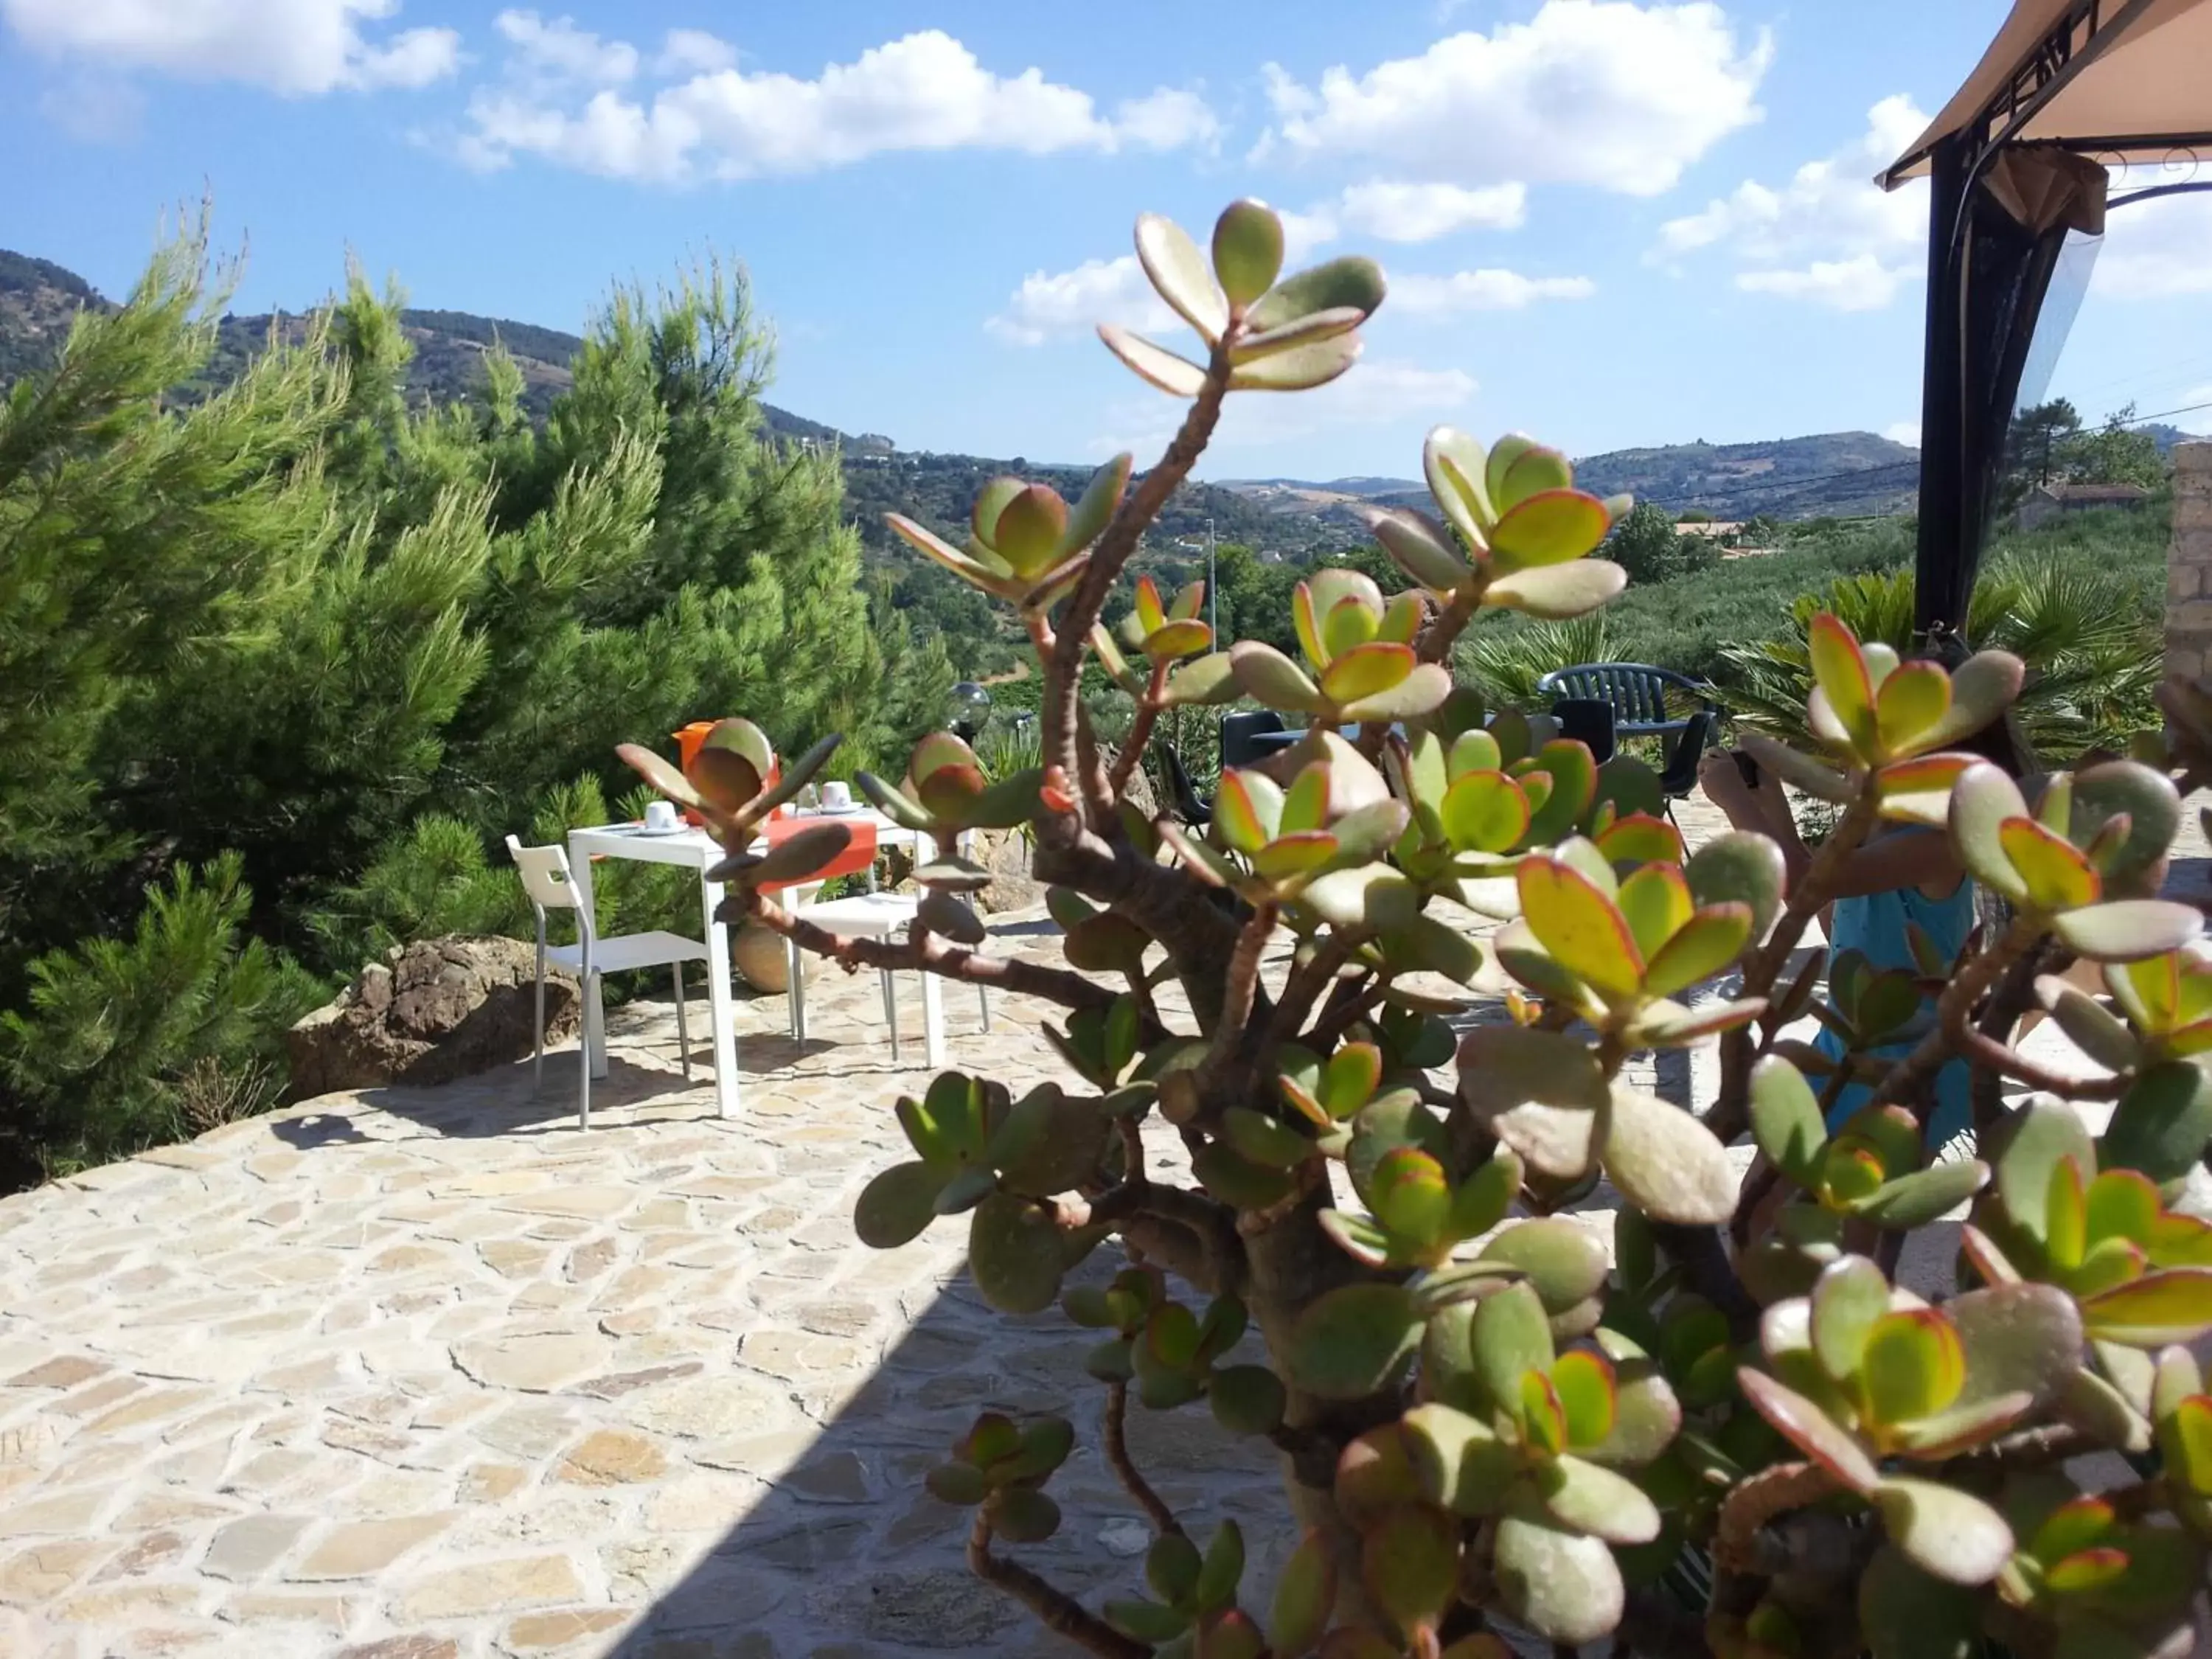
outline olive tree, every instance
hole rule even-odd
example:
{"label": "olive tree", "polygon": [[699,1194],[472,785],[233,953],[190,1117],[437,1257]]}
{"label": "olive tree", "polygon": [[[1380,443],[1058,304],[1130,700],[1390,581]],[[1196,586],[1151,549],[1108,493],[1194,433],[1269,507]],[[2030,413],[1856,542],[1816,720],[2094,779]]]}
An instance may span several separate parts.
{"label": "olive tree", "polygon": [[[819,867],[849,833],[827,822],[754,853],[757,826],[823,764],[834,738],[772,775],[766,743],[742,720],[718,726],[686,775],[638,747],[625,757],[721,837],[729,908],[844,964],[921,969],[1058,1005],[1048,1036],[1073,1079],[1027,1091],[949,1072],[896,1109],[913,1154],[868,1183],[855,1213],[866,1244],[898,1249],[940,1218],[964,1218],[976,1288],[1009,1314],[1050,1307],[1095,1333],[1104,1455],[1157,1530],[1140,1587],[1085,1607],[1018,1559],[1060,1523],[1051,1482],[1073,1442],[1067,1419],[981,1416],[927,1484],[975,1514],[969,1564],[1077,1649],[1118,1659],[1499,1655],[1507,1628],[1558,1644],[1744,1655],[2022,1653],[2097,1656],[2186,1652],[2212,1516],[2212,1399],[2185,1345],[2212,1328],[2212,1225],[2172,1206],[2212,1132],[2212,965],[2192,952],[2198,913],[2155,896],[2180,805],[2172,770],[2124,761],[2021,786],[1957,746],[2000,717],[2021,688],[2020,662],[1988,651],[1948,669],[1814,623],[1808,750],[1752,739],[1767,769],[1833,808],[1833,830],[1794,886],[1770,840],[1731,832],[1687,853],[1650,773],[1451,684],[1452,642],[1486,607],[1564,619],[1602,605],[1625,580],[1598,552],[1629,505],[1580,492],[1562,455],[1527,439],[1432,433],[1423,457],[1437,514],[1372,507],[1367,522],[1409,585],[1394,596],[1357,571],[1318,569],[1293,595],[1295,655],[1254,641],[1216,652],[1195,586],[1169,599],[1140,579],[1119,639],[1099,623],[1148,522],[1201,453],[1229,396],[1317,387],[1351,368],[1385,283],[1372,262],[1345,257],[1283,279],[1279,220],[1243,201],[1222,214],[1208,253],[1165,219],[1139,221],[1136,249],[1152,283],[1201,341],[1194,358],[1105,326],[1109,350],[1188,410],[1173,443],[1140,478],[1121,456],[1074,502],[1011,477],[984,487],[963,546],[895,517],[902,538],[1020,617],[1043,672],[1042,765],[992,782],[957,737],[925,738],[900,781],[860,780],[880,810],[949,848],[975,827],[1026,825],[1067,966],[994,955],[968,900],[988,872],[950,853],[915,872],[925,897],[904,938],[840,938],[783,909],[762,888]],[[1932,827],[2009,914],[1955,959],[1784,972],[1850,853],[1885,824]],[[1279,1448],[1293,1555],[1273,1587],[1248,1583],[1236,1525],[1194,1540],[1131,1460],[1122,1429],[1132,1407],[1194,1409]],[[1225,773],[1205,827],[1139,814],[1126,789],[1160,714],[1244,695],[1309,722],[1282,767]],[[1699,1115],[1635,1085],[1631,1058],[1719,1037],[1719,1094]],[[1957,1058],[1975,1074],[1975,1156],[1934,1161],[1923,1130],[1938,1072]],[[1932,1301],[1893,1280],[1905,1236],[1971,1206],[1951,1283]],[[2039,1006],[2097,1066],[2055,1073],[2014,1046],[2019,1022]],[[1079,683],[1094,665],[1132,700],[1134,726],[1118,746],[1092,732]],[[1139,1132],[1157,1115],[1188,1149],[1187,1181],[1148,1170]],[[1604,1179],[1620,1199],[1613,1246],[1566,1214]],[[1809,1013],[1845,1037],[1840,1061],[1790,1036]],[[2092,1491],[2078,1456],[2103,1448],[2129,1473]],[[2055,976],[2076,959],[2103,965],[2103,996]],[[1764,1155],[1746,1180],[1726,1146],[1747,1133]],[[1069,1279],[1109,1238],[1127,1265]],[[2179,751],[2182,784],[2203,773],[2207,744]],[[1870,1103],[1831,1126],[1850,1084]],[[2070,1102],[2110,1103],[2101,1133]],[[2007,1079],[2043,1092],[2008,1110]],[[1504,924],[1478,942],[1466,913]]]}

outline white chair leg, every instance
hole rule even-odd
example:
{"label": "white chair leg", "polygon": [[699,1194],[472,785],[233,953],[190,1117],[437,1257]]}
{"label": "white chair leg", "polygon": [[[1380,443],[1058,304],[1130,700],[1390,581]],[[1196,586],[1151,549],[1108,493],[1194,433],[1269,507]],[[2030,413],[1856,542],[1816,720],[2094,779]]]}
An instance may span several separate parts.
{"label": "white chair leg", "polygon": [[989,994],[988,986],[978,986],[981,1024],[981,1030],[987,1034],[991,1030],[991,1012]]}
{"label": "white chair leg", "polygon": [[692,1071],[690,1052],[683,964],[679,962],[672,965],[676,999],[676,1008],[681,1063],[684,1077],[689,1083]]}
{"label": "white chair leg", "polygon": [[895,976],[888,968],[878,971],[890,1033],[892,1056],[895,1065],[898,1060],[899,1036]]}
{"label": "white chair leg", "polygon": [[[587,1131],[589,1127],[591,1070],[590,1045],[586,1041],[581,1047],[581,1059],[580,1069],[579,1125],[580,1130]],[[581,981],[586,1008],[590,1006],[590,999],[597,993],[599,975],[592,974]]]}
{"label": "white chair leg", "polygon": [[793,1042],[803,1044],[806,1039],[805,992],[801,957],[795,942],[787,940],[787,982],[791,1012],[791,1029]]}
{"label": "white chair leg", "polygon": [[538,1094],[542,1082],[545,1022],[545,966],[542,949],[538,960],[534,1001],[532,1092],[533,1098]]}

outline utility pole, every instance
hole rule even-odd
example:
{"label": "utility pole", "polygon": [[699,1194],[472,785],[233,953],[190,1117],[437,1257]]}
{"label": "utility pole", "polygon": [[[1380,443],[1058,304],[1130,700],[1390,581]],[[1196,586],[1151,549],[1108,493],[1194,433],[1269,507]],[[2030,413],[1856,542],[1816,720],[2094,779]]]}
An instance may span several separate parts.
{"label": "utility pole", "polygon": [[1206,520],[1207,540],[1209,626],[1214,635],[1215,648],[1221,648],[1218,630],[1218,591],[1215,568],[1215,548],[1214,520],[1211,516]]}

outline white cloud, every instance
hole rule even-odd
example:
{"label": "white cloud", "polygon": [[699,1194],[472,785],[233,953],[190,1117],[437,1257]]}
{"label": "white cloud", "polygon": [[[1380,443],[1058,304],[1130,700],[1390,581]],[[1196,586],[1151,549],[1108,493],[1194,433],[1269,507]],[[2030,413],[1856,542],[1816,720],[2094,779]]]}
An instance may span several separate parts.
{"label": "white cloud", "polygon": [[1805,163],[1778,189],[1747,179],[1727,198],[1714,199],[1698,214],[1670,221],[1661,228],[1661,252],[1676,255],[1723,241],[1751,258],[1772,261],[1810,252],[1873,251],[1888,253],[1917,248],[1926,238],[1925,186],[1887,193],[1871,181],[1875,172],[1894,158],[1927,124],[1928,118],[1905,96],[1886,97],[1869,112],[1868,130],[1861,137],[1831,156]]}
{"label": "white cloud", "polygon": [[738,53],[729,43],[706,31],[687,28],[672,28],[666,33],[662,49],[653,64],[657,74],[672,76],[699,73],[709,73],[736,67]]}
{"label": "white cloud", "polygon": [[514,67],[555,80],[599,85],[616,84],[629,81],[637,74],[641,58],[636,49],[626,42],[610,40],[577,27],[567,16],[547,21],[533,10],[508,9],[497,15],[494,26],[513,49]]}
{"label": "white cloud", "polygon": [[984,68],[963,44],[941,31],[929,29],[869,49],[851,64],[830,64],[813,79],[726,68],[697,73],[640,103],[603,88],[578,108],[526,85],[482,88],[470,102],[471,130],[460,144],[463,160],[480,168],[498,168],[524,153],[605,176],[665,182],[806,173],[891,152],[982,149],[1041,155],[1072,149],[1161,149],[1207,142],[1214,120],[1197,94],[1165,89],[1121,105],[1109,120],[1080,89],[1048,81],[1035,67],[1007,77]]}
{"label": "white cloud", "polygon": [[400,10],[398,0],[0,0],[0,16],[26,44],[35,49],[82,58],[109,68],[147,70],[192,79],[240,82],[289,96],[320,94],[339,88],[418,87],[454,73],[459,63],[459,35],[447,27],[410,27],[370,39],[362,26],[392,17]]}
{"label": "white cloud", "polygon": [[1797,298],[1847,311],[1884,307],[1923,269],[1928,201],[1924,183],[1886,193],[1871,180],[1926,125],[1927,117],[1905,95],[1881,100],[1869,111],[1865,132],[1835,154],[1803,164],[1780,186],[1747,180],[1698,212],[1663,223],[1653,258],[1673,259],[1709,248],[1721,249],[1747,267],[1735,279],[1739,289]]}
{"label": "white cloud", "polygon": [[1916,448],[1921,446],[1921,422],[1916,419],[1894,422],[1883,428],[1881,435],[1892,441]]}
{"label": "white cloud", "polygon": [[1121,139],[1139,148],[1162,151],[1191,145],[1212,149],[1218,143],[1221,130],[1218,118],[1200,94],[1187,89],[1161,88],[1142,99],[1125,101],[1117,106],[1115,127]]}
{"label": "white cloud", "polygon": [[[2212,293],[2212,198],[2202,194],[2184,194],[2126,205],[2110,215],[2090,283],[2099,296],[2124,301],[2162,299]],[[2112,195],[2173,181],[2174,177],[2152,166],[2115,170],[2110,187]]]}
{"label": "white cloud", "polygon": [[1893,300],[1904,283],[1917,273],[1885,265],[1872,254],[1862,254],[1842,261],[1814,261],[1803,268],[1751,270],[1737,274],[1735,285],[1741,290],[1810,301],[1838,311],[1856,312],[1883,308]]}
{"label": "white cloud", "polygon": [[1285,269],[1291,271],[1308,263],[1313,252],[1337,239],[1340,228],[1333,210],[1324,204],[1306,214],[1278,210],[1285,234]]}
{"label": "white cloud", "polygon": [[1094,259],[1061,273],[1032,272],[1010,298],[1006,311],[987,320],[986,329],[997,337],[1012,343],[1034,346],[1052,339],[1089,334],[1102,322],[1153,331],[1174,327],[1179,319],[1153,290],[1134,254],[1108,260]]}
{"label": "white cloud", "polygon": [[1389,241],[1417,243],[1473,228],[1512,229],[1525,222],[1526,186],[1516,180],[1473,189],[1443,182],[1395,182],[1376,179],[1346,188],[1340,197],[1338,209],[1344,224],[1352,230]]}
{"label": "white cloud", "polygon": [[1310,88],[1274,64],[1266,66],[1267,94],[1278,125],[1263,136],[1257,153],[1385,159],[1395,171],[1455,182],[1568,181],[1644,196],[1663,192],[1720,138],[1761,118],[1755,95],[1771,55],[1765,32],[1744,46],[1717,3],[1641,4],[1627,0],[1547,0],[1530,21],[1449,35],[1418,57],[1385,61],[1362,75],[1333,66]]}
{"label": "white cloud", "polygon": [[1478,269],[1446,275],[1401,275],[1391,279],[1385,311],[1422,317],[1446,316],[1466,312],[1519,310],[1542,300],[1582,300],[1595,293],[1595,284],[1586,276],[1531,277],[1504,269]]}
{"label": "white cloud", "polygon": [[1525,217],[1526,186],[1516,181],[1471,189],[1447,184],[1374,180],[1345,188],[1336,198],[1314,203],[1305,212],[1276,210],[1285,231],[1285,269],[1294,270],[1308,262],[1317,250],[1337,240],[1347,229],[1379,240],[1403,243],[1423,242],[1468,228],[1517,228]]}

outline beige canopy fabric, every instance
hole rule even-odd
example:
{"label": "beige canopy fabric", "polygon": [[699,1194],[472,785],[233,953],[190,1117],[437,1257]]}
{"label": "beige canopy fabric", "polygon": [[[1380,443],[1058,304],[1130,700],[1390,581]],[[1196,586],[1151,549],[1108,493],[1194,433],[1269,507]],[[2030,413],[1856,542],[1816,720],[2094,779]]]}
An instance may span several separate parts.
{"label": "beige canopy fabric", "polygon": [[[1975,70],[1927,130],[1877,180],[1887,190],[1928,173],[1932,149],[1944,138],[1990,115],[1993,137],[2014,143],[2059,145],[2104,164],[2167,161],[2179,140],[2212,137],[2212,0],[2016,0],[2013,10]],[[2063,25],[2073,51],[2063,64],[2053,58],[2038,71],[2037,56],[2045,41]],[[2063,82],[2027,119],[2014,125],[2006,106],[2024,107],[2046,88],[2054,74]]]}

